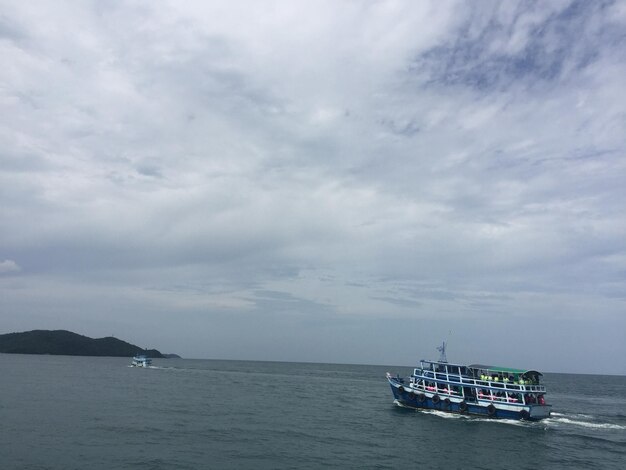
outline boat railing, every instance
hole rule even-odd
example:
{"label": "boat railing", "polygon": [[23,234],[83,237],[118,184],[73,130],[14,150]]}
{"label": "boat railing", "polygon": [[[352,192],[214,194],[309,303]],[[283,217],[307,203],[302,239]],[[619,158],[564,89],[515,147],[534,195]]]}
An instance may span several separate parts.
{"label": "boat railing", "polygon": [[543,385],[535,384],[520,384],[516,382],[503,381],[503,382],[498,381],[482,380],[471,377],[461,376],[457,374],[450,374],[442,372],[425,371],[421,372],[417,369],[414,373],[414,377],[433,381],[441,381],[454,384],[457,383],[462,386],[477,387],[496,389],[504,391],[546,393],[546,389]]}
{"label": "boat railing", "polygon": [[511,403],[523,403],[521,399],[509,396],[501,396],[490,394],[484,394],[479,392],[477,396],[479,400],[485,400],[498,402]]}
{"label": "boat railing", "polygon": [[[513,384],[499,384],[495,387],[493,382],[465,378],[462,382],[448,381],[430,376],[413,374],[409,383],[412,390],[432,394],[437,394],[445,397],[467,399],[516,405],[532,405],[536,403],[545,404],[543,397],[545,393],[545,387],[537,385],[527,385],[517,386]],[[466,387],[475,391],[468,394]]]}
{"label": "boat railing", "polygon": [[426,392],[433,393],[437,393],[451,396],[455,396],[460,397],[462,393],[446,387],[442,387],[426,386],[420,383],[413,383],[412,388]]}
{"label": "boat railing", "polygon": [[473,379],[464,379],[461,383],[465,385],[472,386],[488,387],[493,389],[522,392],[540,392],[545,393],[545,388],[543,385],[533,384],[522,384],[507,382],[498,382],[485,380]]}

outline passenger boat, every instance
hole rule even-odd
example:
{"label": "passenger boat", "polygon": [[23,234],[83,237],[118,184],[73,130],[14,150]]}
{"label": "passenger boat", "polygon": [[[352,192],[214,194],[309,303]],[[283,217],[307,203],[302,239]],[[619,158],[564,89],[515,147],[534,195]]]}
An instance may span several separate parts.
{"label": "passenger boat", "polygon": [[546,389],[540,382],[542,374],[536,371],[478,364],[464,365],[448,363],[445,356],[445,342],[439,349],[441,356],[438,361],[420,360],[420,368],[415,368],[412,375],[407,378],[394,377],[388,371],[386,375],[396,402],[401,406],[419,409],[426,409],[496,418],[537,421],[549,417],[551,412],[551,406],[545,402]]}
{"label": "passenger boat", "polygon": [[131,364],[132,367],[148,367],[152,364],[152,360],[146,356],[144,355],[137,355],[133,357]]}

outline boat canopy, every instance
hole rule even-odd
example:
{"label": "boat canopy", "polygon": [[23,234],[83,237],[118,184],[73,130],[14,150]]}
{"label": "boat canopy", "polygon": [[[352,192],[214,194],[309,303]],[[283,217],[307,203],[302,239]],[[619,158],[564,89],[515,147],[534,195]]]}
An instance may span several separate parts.
{"label": "boat canopy", "polygon": [[466,367],[470,369],[480,370],[494,372],[503,372],[521,375],[534,376],[542,376],[542,374],[535,370],[529,370],[519,369],[489,365],[473,364]]}

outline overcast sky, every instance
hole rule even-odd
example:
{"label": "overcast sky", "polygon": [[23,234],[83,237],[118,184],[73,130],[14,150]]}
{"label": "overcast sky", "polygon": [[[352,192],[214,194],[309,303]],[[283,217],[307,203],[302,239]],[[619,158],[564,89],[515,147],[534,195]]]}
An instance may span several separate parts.
{"label": "overcast sky", "polygon": [[436,344],[447,339],[449,361],[479,362],[560,372],[626,373],[626,2],[592,1],[501,2],[271,1],[0,1],[0,333],[38,329],[68,329],[91,337],[115,336],[133,343],[189,357],[412,365],[420,358],[437,358]]}

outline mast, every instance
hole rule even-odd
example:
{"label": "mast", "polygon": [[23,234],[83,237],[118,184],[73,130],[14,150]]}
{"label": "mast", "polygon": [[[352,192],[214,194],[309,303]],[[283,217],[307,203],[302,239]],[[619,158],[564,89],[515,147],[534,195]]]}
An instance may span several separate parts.
{"label": "mast", "polygon": [[440,353],[439,362],[442,362],[447,363],[446,350],[446,343],[447,342],[443,341],[441,346],[438,346],[437,349]]}

